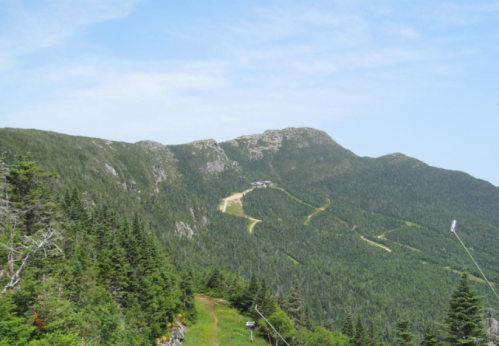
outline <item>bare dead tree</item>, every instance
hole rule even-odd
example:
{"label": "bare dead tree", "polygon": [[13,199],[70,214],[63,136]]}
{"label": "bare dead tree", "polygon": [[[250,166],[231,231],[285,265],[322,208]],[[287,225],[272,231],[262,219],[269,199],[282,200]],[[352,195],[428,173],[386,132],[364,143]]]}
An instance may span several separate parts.
{"label": "bare dead tree", "polygon": [[[3,295],[6,290],[14,288],[19,282],[22,274],[31,260],[36,256],[38,252],[43,251],[45,256],[47,256],[47,251],[55,249],[58,252],[62,253],[62,250],[56,245],[55,240],[60,234],[57,230],[50,228],[47,230],[43,230],[32,236],[24,236],[22,242],[14,242],[13,236],[11,236],[11,241],[9,245],[1,243],[0,244],[2,246],[9,251],[8,256],[8,271],[9,281],[4,286],[0,294]],[[22,262],[16,269],[15,262]],[[11,234],[15,233],[13,229]]]}

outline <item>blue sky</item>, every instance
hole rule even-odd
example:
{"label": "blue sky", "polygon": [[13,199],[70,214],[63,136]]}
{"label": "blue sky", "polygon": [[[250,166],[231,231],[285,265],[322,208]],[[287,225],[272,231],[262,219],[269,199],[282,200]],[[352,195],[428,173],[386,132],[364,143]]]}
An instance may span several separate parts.
{"label": "blue sky", "polygon": [[398,151],[438,167],[463,171],[499,186],[499,1],[433,1],[381,0],[377,1],[333,0],[286,1],[272,0],[191,1],[137,0],[0,0],[0,126],[38,129],[131,142],[148,139],[168,144],[186,143],[198,139],[212,138],[221,141],[270,129],[306,126],[323,130],[341,145],[361,156],[377,157]]}

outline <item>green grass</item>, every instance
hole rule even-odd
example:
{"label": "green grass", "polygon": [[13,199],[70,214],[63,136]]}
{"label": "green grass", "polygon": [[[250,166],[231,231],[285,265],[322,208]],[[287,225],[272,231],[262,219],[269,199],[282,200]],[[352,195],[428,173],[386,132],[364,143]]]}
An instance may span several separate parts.
{"label": "green grass", "polygon": [[[215,337],[216,345],[223,346],[268,346],[268,342],[261,338],[256,336],[254,331],[254,340],[252,344],[250,341],[250,332],[245,326],[245,322],[250,320],[239,314],[237,310],[230,308],[223,304],[214,307],[218,319],[217,332]],[[200,301],[196,298],[196,308],[198,312],[198,320],[195,325],[190,328],[185,337],[184,346],[214,346],[213,342],[214,320],[210,313]]]}
{"label": "green grass", "polygon": [[226,209],[226,213],[231,214],[238,216],[244,217],[244,214],[243,209],[241,204],[236,202],[229,202]]}
{"label": "green grass", "polygon": [[210,314],[201,303],[196,300],[195,304],[198,315],[198,319],[195,325],[192,326],[186,333],[185,342],[184,340],[183,345],[188,346],[196,346],[211,345],[212,339],[212,333],[214,320]]}
{"label": "green grass", "polygon": [[256,336],[254,331],[254,340],[252,344],[250,341],[250,332],[245,326],[245,322],[250,320],[239,314],[236,310],[234,310],[224,305],[216,306],[216,312],[219,319],[218,328],[217,341],[220,341],[220,346],[247,346],[251,345],[262,346],[268,346],[268,342]]}

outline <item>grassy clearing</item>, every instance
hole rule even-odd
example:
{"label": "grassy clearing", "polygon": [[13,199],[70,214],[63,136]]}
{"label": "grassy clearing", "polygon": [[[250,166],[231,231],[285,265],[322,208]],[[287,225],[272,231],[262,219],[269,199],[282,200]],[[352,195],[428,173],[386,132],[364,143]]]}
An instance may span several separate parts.
{"label": "grassy clearing", "polygon": [[196,309],[198,313],[198,320],[186,333],[186,338],[182,345],[189,346],[193,346],[212,345],[212,334],[214,322],[213,318],[206,308],[196,299],[195,303]]}
{"label": "grassy clearing", "polygon": [[250,335],[249,331],[245,326],[245,322],[250,320],[241,315],[235,310],[223,304],[218,304],[216,300],[199,295],[196,299],[196,308],[198,312],[198,320],[195,325],[190,328],[185,337],[184,346],[211,346],[215,345],[220,346],[268,346],[268,344],[264,339],[257,337],[254,332],[254,343],[249,342]]}
{"label": "grassy clearing", "polygon": [[237,201],[229,201],[227,205],[226,212],[225,210],[226,213],[242,217],[246,216],[245,215],[243,209],[242,204],[240,200],[235,200]]}
{"label": "grassy clearing", "polygon": [[254,332],[254,342],[250,343],[250,332],[245,326],[245,322],[250,320],[242,316],[235,310],[223,305],[216,306],[216,313],[219,320],[218,324],[219,328],[217,338],[220,342],[219,346],[247,346],[251,345],[262,346],[268,346],[268,343],[263,339],[257,337]]}

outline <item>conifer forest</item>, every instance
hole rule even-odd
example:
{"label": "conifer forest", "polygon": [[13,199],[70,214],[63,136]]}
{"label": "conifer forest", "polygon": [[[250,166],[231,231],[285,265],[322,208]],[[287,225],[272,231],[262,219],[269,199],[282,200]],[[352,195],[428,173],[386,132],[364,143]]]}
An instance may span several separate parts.
{"label": "conifer forest", "polygon": [[[376,158],[360,157],[339,145],[324,132],[308,128],[290,128],[226,141],[202,140],[182,145],[165,145],[150,141],[128,143],[64,135],[46,131],[3,128],[0,133],[0,345],[179,345],[191,345],[211,317],[216,318],[210,336],[198,346],[251,344],[244,321],[254,321],[255,345],[332,346],[466,346],[499,344],[498,300],[449,227],[455,219],[460,238],[495,288],[499,280],[499,188],[463,173],[436,168],[399,153]],[[223,308],[209,307],[203,310],[205,302],[215,302]],[[222,334],[235,318],[234,332]]]}

